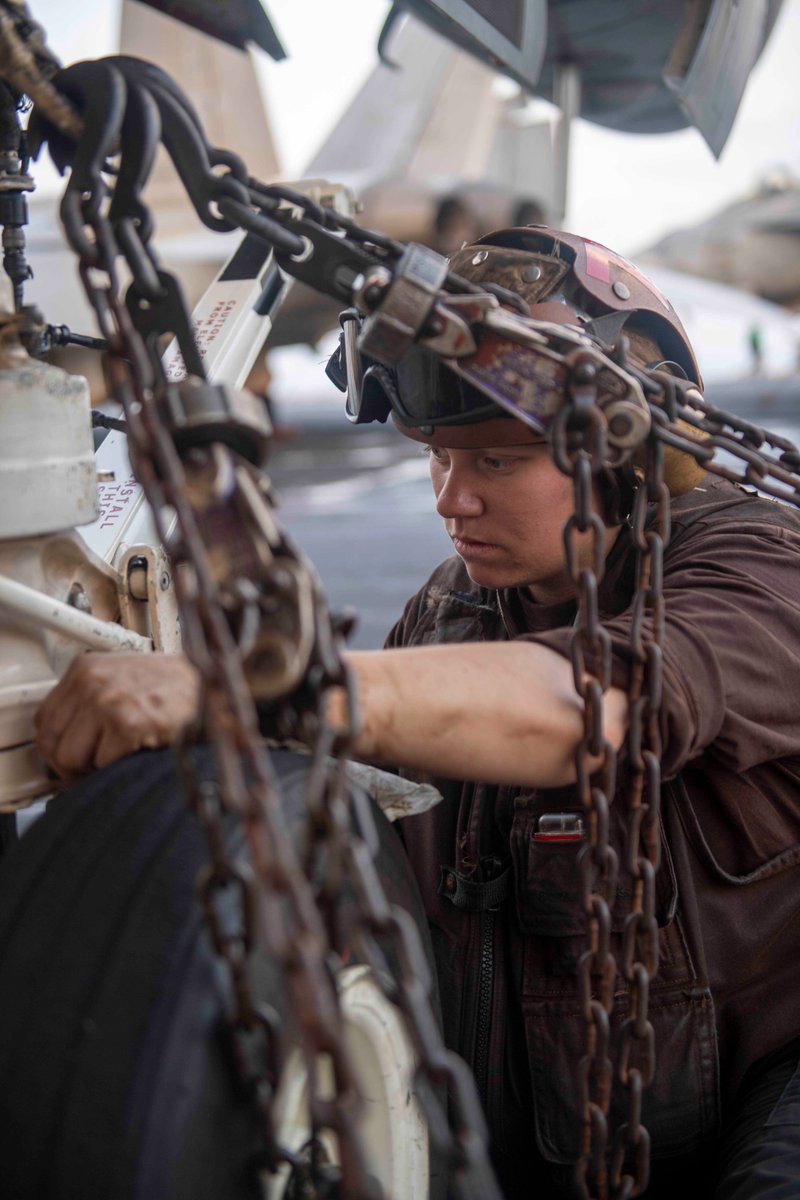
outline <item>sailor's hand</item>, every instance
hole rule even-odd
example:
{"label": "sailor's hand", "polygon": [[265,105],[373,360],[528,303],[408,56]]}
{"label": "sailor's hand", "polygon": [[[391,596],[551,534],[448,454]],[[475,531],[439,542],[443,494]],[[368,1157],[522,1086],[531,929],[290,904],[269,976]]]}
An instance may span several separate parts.
{"label": "sailor's hand", "polygon": [[58,684],[40,706],[35,718],[38,750],[50,766],[66,784],[95,769],[99,769],[142,748],[153,749],[175,743],[183,728],[197,717],[199,689],[196,669],[182,656],[158,654],[88,653],[75,658]]}

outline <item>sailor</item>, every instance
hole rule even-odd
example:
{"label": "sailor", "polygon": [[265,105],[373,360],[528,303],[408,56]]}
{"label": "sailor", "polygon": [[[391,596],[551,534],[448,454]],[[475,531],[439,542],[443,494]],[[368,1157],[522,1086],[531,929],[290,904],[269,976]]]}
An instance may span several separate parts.
{"label": "sailor", "polygon": [[[409,602],[381,652],[350,652],[364,716],[358,755],[436,783],[445,800],[427,813],[402,821],[402,833],[423,896],[433,937],[447,1040],[473,1067],[487,1114],[496,1168],[506,1196],[580,1195],[573,1166],[580,1156],[581,1060],[587,1052],[586,998],[577,977],[586,942],[579,867],[588,829],[576,792],[575,752],[584,735],[584,714],[568,653],[576,615],[576,588],[564,554],[562,530],[574,507],[572,481],[557,468],[545,440],[422,352],[411,354],[385,388],[397,429],[427,447],[436,505],[456,550]],[[672,533],[663,559],[664,638],[661,718],[661,860],[653,884],[661,967],[648,988],[656,1067],[641,1106],[652,1149],[651,1197],[666,1196],[690,1181],[724,1200],[789,1196],[800,1174],[800,1009],[796,1001],[800,939],[798,907],[800,732],[800,515],[716,476],[704,476],[686,454],[668,457]],[[701,381],[691,346],[670,303],[628,262],[590,241],[539,226],[494,233],[455,255],[452,270],[481,284],[496,283],[522,297],[535,319],[578,328],[601,341],[624,329],[633,359]],[[145,746],[166,745],[196,712],[196,682],[189,664],[161,656],[86,656],[75,662],[38,712],[39,748],[66,780]],[[610,1034],[618,1074],[622,1026],[631,1015],[630,983],[622,967],[624,931],[636,885],[624,859],[635,554],[629,517],[638,477],[621,468],[596,477],[593,500],[602,519],[604,569],[597,604],[610,644],[611,682],[602,699],[604,737],[620,755],[619,788],[610,807],[609,838],[621,858],[619,884],[611,915],[611,943],[620,972],[614,983]],[[529,379],[540,369],[533,352],[518,345],[506,367]],[[628,1119],[625,1088],[616,1080],[608,1123],[612,1132]],[[578,563],[590,568],[598,551],[589,535],[574,544]],[[343,721],[343,697],[333,696],[330,720]],[[648,1076],[646,1055],[634,1050],[635,1067]]]}

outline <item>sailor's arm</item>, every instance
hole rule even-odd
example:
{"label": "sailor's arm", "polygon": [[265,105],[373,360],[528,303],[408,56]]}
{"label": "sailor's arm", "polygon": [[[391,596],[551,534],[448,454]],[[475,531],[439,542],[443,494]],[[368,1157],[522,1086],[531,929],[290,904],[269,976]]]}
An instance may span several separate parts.
{"label": "sailor's arm", "polygon": [[[429,772],[440,776],[553,788],[575,782],[574,753],[584,731],[583,703],[575,691],[570,662],[556,651],[532,641],[415,647],[371,652],[352,652],[346,656],[357,681],[362,727],[354,749],[365,760]],[[616,750],[621,745],[627,729],[627,697],[619,688],[609,688],[603,699],[604,734]],[[328,715],[334,726],[344,723],[344,694],[333,693]],[[589,770],[599,765],[599,759],[588,762]]]}
{"label": "sailor's arm", "polygon": [[[363,724],[353,749],[363,759],[465,779],[480,778],[490,782],[554,787],[574,781],[573,753],[583,733],[583,707],[574,690],[570,662],[548,647],[529,642],[423,647],[347,654],[356,679]],[[196,718],[199,690],[195,669],[179,655],[91,654],[77,658],[37,713],[38,746],[48,763],[67,781],[142,748],[154,748],[175,742],[186,724]],[[605,733],[616,749],[621,742],[626,728],[626,697],[617,689],[609,689],[604,702]],[[343,725],[345,697],[337,688],[331,696],[328,718],[335,726]]]}

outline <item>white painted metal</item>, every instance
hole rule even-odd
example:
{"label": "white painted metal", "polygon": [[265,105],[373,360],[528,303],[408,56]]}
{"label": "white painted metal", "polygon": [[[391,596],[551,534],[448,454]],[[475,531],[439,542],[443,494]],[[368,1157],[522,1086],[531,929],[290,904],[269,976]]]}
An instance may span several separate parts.
{"label": "white painted metal", "polygon": [[162,547],[157,544],[142,544],[127,546],[123,544],[119,549],[117,566],[120,579],[127,581],[127,587],[122,589],[119,596],[121,621],[126,628],[137,630],[152,641],[153,650],[169,653],[180,653],[182,646],[179,613],[173,578],[173,567]]}
{"label": "white painted metal", "polygon": [[[244,239],[222,267],[194,309],[191,323],[209,382],[242,388],[272,327],[273,319],[290,284],[277,269],[272,252],[249,236]],[[105,561],[119,567],[121,544],[156,544],[158,540],[152,515],[131,469],[125,434],[111,431],[96,453],[97,472],[110,475],[110,480],[98,483],[99,516],[79,531],[88,546]],[[355,211],[355,200],[348,188],[320,178],[287,185],[317,202],[351,217]],[[176,341],[166,348],[163,360],[169,379],[178,381],[185,376],[185,368]]]}
{"label": "white painted metal", "polygon": [[89,396],[86,381],[45,363],[35,362],[22,351],[5,356],[0,373],[0,412],[2,416],[2,471],[0,475],[0,538],[35,536],[93,520],[97,512],[94,451],[91,429]]}
{"label": "white painted metal", "polygon": [[100,651],[123,650],[139,652],[152,650],[152,640],[114,623],[101,621],[82,611],[53,597],[45,595],[12,579],[0,575],[0,613],[14,617],[24,625],[42,626],[71,639],[90,649]]}
{"label": "white painted metal", "polygon": [[16,812],[31,806],[38,800],[47,798],[52,793],[53,783],[46,778],[44,764],[32,742],[26,743],[0,751],[0,813]]}
{"label": "white painted metal", "polygon": [[[96,648],[139,650],[152,646],[149,640],[119,625],[121,580],[113,569],[91,555],[73,530],[50,536],[0,540],[0,766],[0,811],[19,806],[52,791],[52,783],[33,746],[35,710],[76,653],[85,647],[87,630]],[[73,605],[63,603],[71,596]]]}
{"label": "white painted metal", "polygon": [[[272,255],[265,246],[263,256],[249,278],[224,279],[240,250],[236,250],[196,306],[192,318],[195,335],[209,380],[239,388],[243,385],[272,326],[272,312],[260,314],[256,309],[268,275],[276,270]],[[99,516],[79,531],[89,547],[107,562],[117,565],[119,548],[122,543],[156,544],[158,539],[153,518],[140,485],[133,475],[124,434],[112,430],[98,449],[96,459],[98,472],[111,473],[111,481],[98,484]],[[185,368],[177,344],[173,342],[166,350],[163,359],[169,379],[178,380],[185,376]]]}
{"label": "white painted metal", "polygon": [[90,549],[107,563],[113,564],[118,546],[124,542],[138,542],[151,543],[158,540],[151,512],[143,503],[143,492],[133,473],[128,453],[126,436],[123,432],[110,431],[98,450],[96,457],[97,471],[107,477],[97,484],[98,514],[95,521],[80,528],[80,535]]}
{"label": "white painted metal", "polygon": [[[256,275],[251,278],[231,280],[214,279],[192,314],[195,338],[209,379],[215,383],[241,387],[247,378],[272,324],[270,317],[257,313],[255,306],[263,289],[263,276],[272,259],[271,253],[267,256],[265,247],[265,256]],[[185,366],[175,341],[165,351],[162,362],[169,380],[180,380],[186,375]]]}
{"label": "white painted metal", "polygon": [[[17,807],[49,792],[52,785],[34,747],[33,715],[40,701],[79,649],[118,650],[180,649],[180,638],[172,577],[140,486],[132,474],[124,433],[110,432],[95,457],[86,381],[32,360],[10,334],[0,350],[0,412],[4,426],[0,450],[0,808]],[[265,339],[282,292],[281,281],[270,248],[251,245],[239,247],[196,307],[193,321],[210,380],[242,385]],[[143,601],[128,595],[127,568],[133,559],[142,559],[146,566]],[[0,277],[0,316],[13,310],[7,282]],[[173,346],[166,353],[172,379],[183,373],[179,356]],[[67,602],[71,589],[87,611]],[[83,525],[80,536],[68,527]]]}

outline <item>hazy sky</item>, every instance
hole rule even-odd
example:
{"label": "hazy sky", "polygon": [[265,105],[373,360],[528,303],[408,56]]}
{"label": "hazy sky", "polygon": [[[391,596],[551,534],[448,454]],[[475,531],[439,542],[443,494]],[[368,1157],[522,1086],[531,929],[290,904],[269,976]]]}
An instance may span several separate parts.
{"label": "hazy sky", "polygon": [[[785,167],[800,177],[800,71],[796,62],[800,41],[800,0],[786,0],[771,40],[750,81],[731,136],[718,163],[694,130],[650,138],[616,134],[579,121],[573,134],[570,199],[567,225],[630,254],[674,227],[693,223],[752,189],[768,172]],[[265,62],[264,71],[276,141],[288,175],[297,176],[375,62],[376,38],[389,5],[383,0],[266,0],[266,5],[291,57],[284,63]],[[96,56],[113,48],[116,26],[117,0],[29,0],[33,13],[47,28],[52,46],[64,61]]]}

